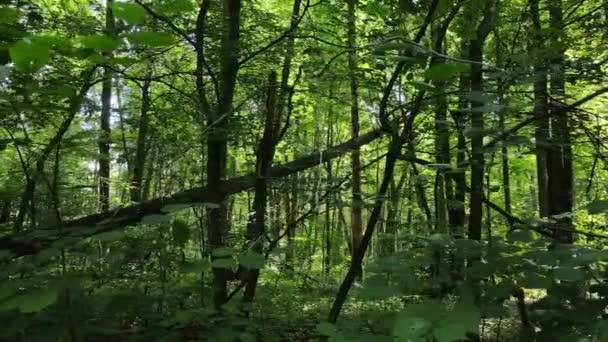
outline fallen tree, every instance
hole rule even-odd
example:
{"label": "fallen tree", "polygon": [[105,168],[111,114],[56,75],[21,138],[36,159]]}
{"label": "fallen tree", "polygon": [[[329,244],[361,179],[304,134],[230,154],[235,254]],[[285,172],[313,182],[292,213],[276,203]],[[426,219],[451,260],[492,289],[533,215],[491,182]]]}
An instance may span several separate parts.
{"label": "fallen tree", "polygon": [[[153,215],[165,215],[169,209],[177,205],[192,206],[203,203],[214,203],[217,199],[253,188],[257,177],[254,172],[246,175],[228,179],[221,184],[219,193],[212,193],[205,187],[199,187],[179,192],[168,197],[154,199],[103,213],[97,213],[66,222],[59,226],[48,227],[18,234],[11,234],[0,238],[0,255],[8,253],[11,258],[36,254],[56,242],[62,239],[62,245],[74,243],[97,234],[118,230],[139,223],[145,217]],[[381,128],[371,131],[356,138],[330,148],[324,151],[315,152],[287,163],[273,167],[268,172],[268,178],[282,178],[305,170],[343,155],[354,149],[365,145],[383,136]]]}

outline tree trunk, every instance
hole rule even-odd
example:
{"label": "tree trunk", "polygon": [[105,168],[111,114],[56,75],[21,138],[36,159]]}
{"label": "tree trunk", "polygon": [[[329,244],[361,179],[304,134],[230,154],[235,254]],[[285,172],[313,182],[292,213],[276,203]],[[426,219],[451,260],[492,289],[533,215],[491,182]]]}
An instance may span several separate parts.
{"label": "tree trunk", "polygon": [[[485,104],[480,101],[472,101],[471,118],[471,127],[474,133],[471,139],[471,182],[470,213],[468,231],[468,238],[481,241],[483,199],[484,195],[483,191],[484,181],[484,153],[483,148],[484,122],[483,113],[479,108]],[[484,89],[482,64],[484,43],[494,24],[496,13],[496,0],[490,0],[486,4],[482,21],[478,27],[475,39],[470,42],[469,49],[469,59],[475,62],[471,64],[470,78],[471,84],[471,91],[479,96],[483,95]]]}
{"label": "tree trunk", "polygon": [[[360,132],[359,115],[359,109],[358,80],[357,69],[358,71],[357,45],[356,14],[357,0],[347,0],[348,12],[348,43],[349,49],[348,58],[348,62],[350,82],[351,110],[351,138],[357,138]],[[362,197],[361,174],[361,161],[359,149],[354,149],[351,154],[352,186],[351,223],[353,253],[350,257],[354,257],[354,253],[361,243],[362,235]],[[358,268],[355,272],[355,278],[360,279],[362,275],[362,270]]]}
{"label": "tree trunk", "polygon": [[564,50],[562,46],[563,19],[562,0],[552,0],[549,4],[552,48],[554,55],[551,59],[550,87],[552,98],[557,99],[550,104],[552,113],[551,134],[552,138],[547,160],[549,176],[549,216],[558,216],[558,229],[554,231],[556,240],[566,244],[574,241],[572,217],[573,209],[573,175],[572,152],[569,123],[569,112],[563,110],[563,105],[559,102],[565,100],[565,81]]}
{"label": "tree trunk", "polygon": [[[113,73],[111,67],[104,67],[104,77],[102,84],[101,105],[102,103],[100,122],[100,135],[98,144],[99,152],[99,157],[98,161],[99,167],[99,206],[101,211],[108,211],[110,207],[110,171],[111,157],[110,153],[111,137],[112,91],[112,83]],[[111,7],[115,0],[107,0],[106,5],[106,35],[111,38],[115,38],[115,25],[114,18]],[[112,53],[110,52],[104,54],[107,57],[111,57]]]}
{"label": "tree trunk", "polygon": [[148,150],[149,113],[151,105],[150,90],[152,73],[148,73],[148,77],[144,82],[141,89],[141,111],[138,126],[136,152],[132,170],[131,189],[130,193],[131,201],[138,202],[142,199],[142,185]]}
{"label": "tree trunk", "polygon": [[[219,101],[216,111],[211,111],[207,119],[207,126],[211,128],[207,132],[207,166],[206,170],[207,186],[211,192],[216,194],[214,201],[219,207],[208,210],[208,241],[212,251],[224,245],[224,238],[228,225],[226,196],[220,191],[221,183],[225,181],[227,157],[227,135],[232,108],[234,93],[239,65],[239,47],[241,0],[227,0],[222,2],[222,34],[220,48],[220,57],[221,63],[219,75]],[[219,309],[227,300],[227,271],[223,268],[213,267],[213,295],[215,307]],[[199,46],[204,41],[198,41]],[[204,62],[199,60],[198,63]]]}
{"label": "tree trunk", "polygon": [[534,32],[532,33],[532,37],[530,49],[533,55],[534,67],[534,113],[536,120],[535,140],[536,160],[537,165],[536,172],[537,176],[538,208],[540,217],[547,217],[549,213],[548,208],[549,197],[548,180],[547,158],[549,139],[548,95],[547,86],[547,69],[545,64],[544,45],[545,38],[542,31],[538,0],[529,0],[530,14],[532,20]]}

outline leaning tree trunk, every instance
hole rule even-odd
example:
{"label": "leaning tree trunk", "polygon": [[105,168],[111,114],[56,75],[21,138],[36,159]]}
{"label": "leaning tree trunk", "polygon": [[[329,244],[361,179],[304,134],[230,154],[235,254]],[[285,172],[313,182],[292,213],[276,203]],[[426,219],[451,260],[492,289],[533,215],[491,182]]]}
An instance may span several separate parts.
{"label": "leaning tree trunk", "polygon": [[137,143],[135,157],[132,169],[131,187],[130,192],[131,201],[138,202],[142,199],[142,184],[148,151],[148,135],[150,118],[149,118],[151,103],[150,90],[152,73],[148,73],[148,77],[144,82],[141,88],[141,109],[139,123],[138,122]]}

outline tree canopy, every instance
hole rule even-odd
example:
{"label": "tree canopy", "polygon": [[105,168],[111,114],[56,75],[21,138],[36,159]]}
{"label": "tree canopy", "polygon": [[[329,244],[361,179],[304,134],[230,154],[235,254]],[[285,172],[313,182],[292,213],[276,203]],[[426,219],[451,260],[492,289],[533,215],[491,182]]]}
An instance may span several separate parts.
{"label": "tree canopy", "polygon": [[599,0],[51,0],[0,0],[0,317],[5,323],[0,340],[118,341],[285,341],[316,340],[345,341],[602,341],[608,337],[608,248],[608,115],[608,2]]}

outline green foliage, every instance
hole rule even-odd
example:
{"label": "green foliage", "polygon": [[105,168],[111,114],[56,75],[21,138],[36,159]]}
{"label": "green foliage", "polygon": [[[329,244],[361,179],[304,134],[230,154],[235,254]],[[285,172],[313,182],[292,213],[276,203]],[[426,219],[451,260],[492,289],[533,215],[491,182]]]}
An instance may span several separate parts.
{"label": "green foliage", "polygon": [[148,46],[153,47],[160,47],[167,46],[171,45],[175,43],[175,39],[171,34],[163,32],[151,32],[141,31],[128,34],[127,37],[131,42],[135,44]]}
{"label": "green foliage", "polygon": [[118,2],[114,2],[111,7],[113,15],[117,18],[122,19],[129,23],[134,24],[141,24],[145,22],[146,16],[146,12],[144,8],[137,4]]}
{"label": "green foliage", "polygon": [[50,46],[45,43],[31,39],[26,38],[18,42],[9,50],[11,59],[17,67],[25,72],[35,72],[46,64],[50,57]]}

